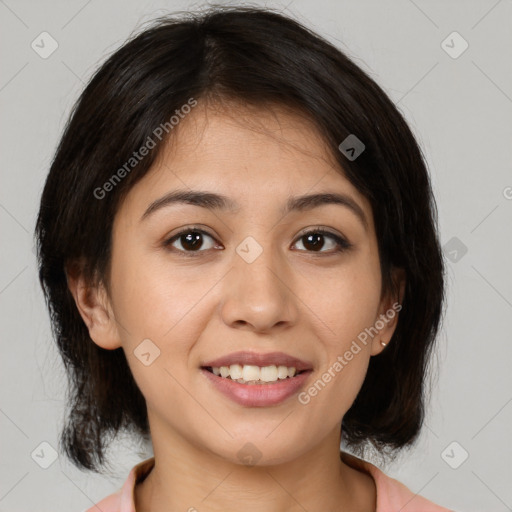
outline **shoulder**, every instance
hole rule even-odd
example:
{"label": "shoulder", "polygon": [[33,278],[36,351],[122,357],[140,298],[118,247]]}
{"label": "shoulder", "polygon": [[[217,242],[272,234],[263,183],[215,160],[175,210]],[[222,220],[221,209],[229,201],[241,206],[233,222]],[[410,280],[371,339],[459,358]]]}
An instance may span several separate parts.
{"label": "shoulder", "polygon": [[84,512],[98,512],[99,509],[102,512],[135,512],[134,497],[135,484],[144,479],[154,466],[154,456],[134,466],[131,470],[121,489],[103,499]]}
{"label": "shoulder", "polygon": [[118,491],[108,496],[85,511],[86,512],[98,512],[99,509],[103,512],[121,512],[120,503],[121,505],[121,488]]}
{"label": "shoulder", "polygon": [[438,505],[418,494],[414,493],[402,483],[395,479],[388,476],[384,473],[376,466],[370,463],[345,452],[341,452],[341,457],[344,462],[352,467],[362,470],[370,474],[375,482],[377,497],[377,505],[376,512],[387,512],[391,510],[403,510],[403,512],[455,512],[451,510]]}

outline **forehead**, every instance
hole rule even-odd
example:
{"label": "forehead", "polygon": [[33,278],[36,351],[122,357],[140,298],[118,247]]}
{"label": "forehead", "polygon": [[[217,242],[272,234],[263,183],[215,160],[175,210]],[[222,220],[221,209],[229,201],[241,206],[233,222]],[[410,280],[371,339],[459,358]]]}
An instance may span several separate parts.
{"label": "forehead", "polygon": [[232,104],[211,106],[202,103],[186,118],[182,121],[174,138],[170,138],[168,143],[161,155],[163,160],[171,161],[176,165],[194,163],[202,164],[206,160],[229,170],[239,168],[244,165],[248,168],[253,168],[259,165],[259,174],[274,174],[280,164],[295,164],[298,172],[312,165],[326,167],[339,168],[328,147],[316,128],[310,120],[286,107],[276,105],[259,107],[255,106]]}
{"label": "forehead", "polygon": [[370,206],[367,201],[349,181],[316,127],[309,119],[283,106],[261,107],[234,105],[213,106],[199,103],[174,129],[155,163],[146,176],[135,185],[126,198],[130,204],[139,210],[163,193],[176,189],[206,189],[232,197],[242,207],[255,199],[262,208],[265,202],[282,203],[291,195],[299,195],[320,190],[351,194],[368,213]]}

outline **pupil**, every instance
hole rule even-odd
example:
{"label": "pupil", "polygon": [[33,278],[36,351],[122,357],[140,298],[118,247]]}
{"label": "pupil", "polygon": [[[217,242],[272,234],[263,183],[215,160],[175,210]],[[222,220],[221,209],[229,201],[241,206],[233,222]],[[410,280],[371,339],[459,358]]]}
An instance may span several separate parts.
{"label": "pupil", "polygon": [[322,237],[324,236],[321,234],[311,234],[306,236],[307,241],[305,245],[308,249],[307,244],[311,244],[312,251],[313,250],[318,250],[322,248],[323,244]]}
{"label": "pupil", "polygon": [[[191,232],[181,237],[185,239],[185,243],[181,242],[184,248],[190,250],[197,250],[201,246],[202,242],[201,237],[203,236],[197,232]],[[322,248],[323,244],[323,234],[311,234],[306,236],[306,248],[313,250],[318,250]]]}
{"label": "pupil", "polygon": [[192,232],[185,235],[184,234],[185,243],[182,242],[183,248],[191,250],[195,250],[201,246],[201,234],[196,232]]}

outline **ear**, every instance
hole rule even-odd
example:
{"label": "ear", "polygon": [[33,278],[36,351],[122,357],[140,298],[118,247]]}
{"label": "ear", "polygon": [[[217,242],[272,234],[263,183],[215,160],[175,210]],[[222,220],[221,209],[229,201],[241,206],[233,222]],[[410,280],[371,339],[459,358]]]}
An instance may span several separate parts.
{"label": "ear", "polygon": [[107,293],[103,284],[91,286],[85,279],[82,270],[76,265],[67,268],[66,272],[69,289],[74,298],[78,310],[88,329],[91,339],[99,346],[108,350],[113,350],[122,346],[116,322]]}
{"label": "ear", "polygon": [[406,279],[406,275],[404,269],[400,268],[394,268],[392,272],[392,278],[395,292],[391,291],[383,295],[379,309],[379,316],[376,318],[375,325],[379,332],[374,337],[372,341],[372,346],[371,355],[376,355],[382,352],[390,342],[398,323],[399,312],[402,308],[402,303],[405,291]]}

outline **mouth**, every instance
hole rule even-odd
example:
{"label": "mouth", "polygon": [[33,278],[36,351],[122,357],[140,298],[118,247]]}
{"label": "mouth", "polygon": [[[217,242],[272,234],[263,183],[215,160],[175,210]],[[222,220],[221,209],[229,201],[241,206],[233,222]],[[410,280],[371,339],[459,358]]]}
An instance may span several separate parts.
{"label": "mouth", "polygon": [[[283,352],[260,353],[251,351],[239,351],[208,361],[203,361],[201,367],[210,369],[215,374],[224,377],[228,375],[235,379],[244,378],[244,380],[258,380],[253,378],[261,376],[263,381],[279,378],[292,377],[300,372],[313,369],[313,364]],[[274,366],[277,370],[277,375],[276,377]],[[287,371],[286,375],[283,366]],[[259,375],[256,370],[260,371]]]}
{"label": "mouth", "polygon": [[272,365],[261,367],[254,365],[248,365],[234,364],[229,366],[221,366],[217,367],[211,366],[202,366],[201,369],[205,370],[218,377],[235,382],[239,384],[252,385],[270,385],[296,378],[300,375],[311,372],[313,369],[305,369],[297,371],[296,367],[289,367],[282,365]]}
{"label": "mouth", "polygon": [[247,407],[267,407],[279,405],[300,391],[307,383],[309,377],[313,372],[313,364],[283,352],[261,353],[249,351],[240,351],[209,361],[204,361],[200,367],[200,371],[206,378],[209,385],[226,397],[238,404]]}

